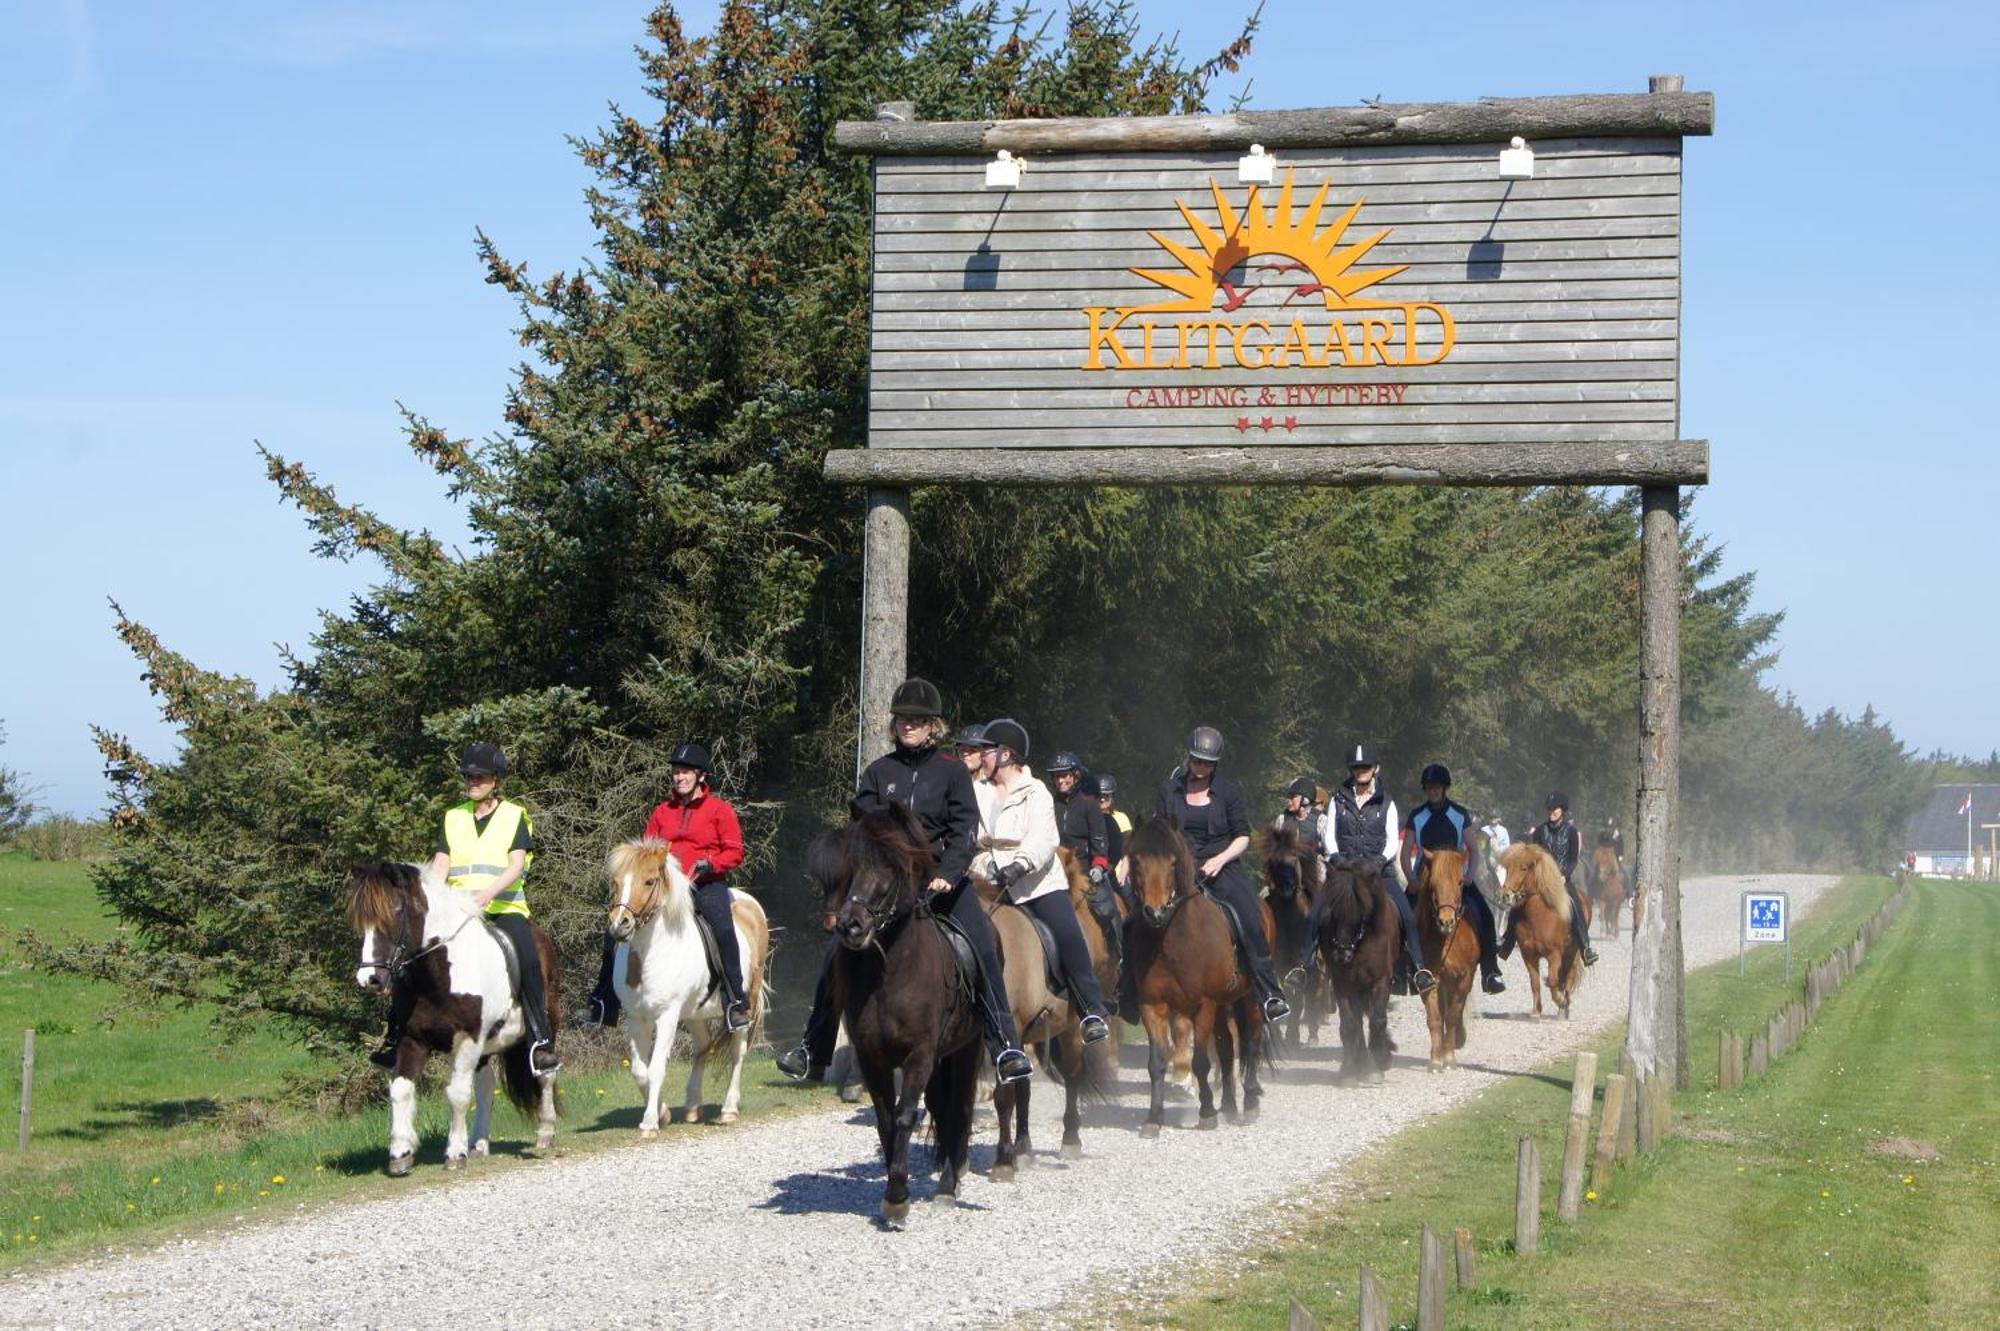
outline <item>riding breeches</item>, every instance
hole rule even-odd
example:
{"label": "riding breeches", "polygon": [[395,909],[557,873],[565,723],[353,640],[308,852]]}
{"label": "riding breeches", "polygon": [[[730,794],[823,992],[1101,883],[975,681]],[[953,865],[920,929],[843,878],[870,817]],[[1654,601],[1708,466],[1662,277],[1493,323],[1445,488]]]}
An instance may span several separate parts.
{"label": "riding breeches", "polygon": [[1412,972],[1426,968],[1418,935],[1416,917],[1410,895],[1399,887],[1385,884],[1388,895],[1395,906],[1401,921],[1404,953]]}
{"label": "riding breeches", "polygon": [[983,1017],[989,1051],[996,1058],[1001,1051],[1018,1046],[1018,1034],[1005,989],[1005,980],[996,933],[980,899],[967,878],[962,880],[957,886],[932,898],[932,912],[947,916],[968,939],[977,963],[978,1009]]}
{"label": "riding breeches", "polygon": [[1250,884],[1246,873],[1229,871],[1239,866],[1232,865],[1206,884],[1210,893],[1228,905],[1236,916],[1240,927],[1240,940],[1256,994],[1260,1001],[1282,996],[1270,950],[1269,940],[1263,928],[1263,903]]}
{"label": "riding breeches", "polygon": [[1585,905],[1582,893],[1573,880],[1565,879],[1565,885],[1569,894],[1571,905],[1570,928],[1571,935],[1579,954],[1588,951],[1588,928],[1585,918]]}
{"label": "riding breeches", "polygon": [[728,1006],[738,1006],[746,1002],[741,953],[731,906],[731,895],[726,882],[718,880],[698,884],[694,891],[694,904],[697,912],[708,925],[715,939]]}
{"label": "riding breeches", "polygon": [[1055,892],[1016,904],[1047,927],[1055,942],[1059,965],[1085,1015],[1104,1016],[1105,1004],[1089,951],[1074,908],[1066,893]]}
{"label": "riding breeches", "polygon": [[1483,974],[1494,974],[1498,969],[1496,926],[1492,908],[1475,883],[1467,882],[1462,886],[1463,912],[1472,922],[1480,949],[1480,966]]}
{"label": "riding breeches", "polygon": [[837,939],[830,938],[826,944],[810,1010],[807,1019],[802,1042],[808,1051],[809,1063],[814,1067],[824,1067],[830,1063],[836,1045],[840,1014],[836,1008],[833,993],[833,975],[834,961],[839,944]]}
{"label": "riding breeches", "polygon": [[542,963],[532,924],[527,917],[515,914],[489,915],[487,921],[506,935],[514,950],[518,963],[520,980],[519,997],[532,1039],[541,1043],[551,1039]]}

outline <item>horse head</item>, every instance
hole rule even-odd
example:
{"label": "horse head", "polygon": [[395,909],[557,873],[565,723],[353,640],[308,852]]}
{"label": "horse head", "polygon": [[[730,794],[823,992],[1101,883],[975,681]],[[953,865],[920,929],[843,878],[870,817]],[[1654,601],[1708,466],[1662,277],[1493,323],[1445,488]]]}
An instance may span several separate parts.
{"label": "horse head", "polygon": [[611,879],[608,927],[616,941],[628,941],[637,930],[664,909],[671,921],[684,922],[692,913],[692,879],[682,870],[667,843],[656,839],[625,842],[612,850],[607,862],[607,875]]}
{"label": "horse head", "polygon": [[1465,854],[1455,850],[1435,850],[1425,852],[1419,896],[1428,892],[1436,926],[1441,932],[1448,933],[1455,927],[1463,909],[1462,887],[1465,867]]}
{"label": "horse head", "polygon": [[1164,928],[1181,902],[1194,895],[1196,890],[1193,857],[1184,838],[1171,820],[1157,815],[1134,832],[1126,847],[1130,885],[1138,904],[1139,914],[1155,930]]}
{"label": "horse head", "polygon": [[347,918],[363,942],[356,982],[362,989],[377,993],[389,989],[396,973],[423,947],[428,904],[423,871],[408,863],[374,862],[353,866],[347,879]]}
{"label": "horse head", "polygon": [[1303,883],[1302,866],[1306,858],[1296,829],[1288,827],[1264,829],[1258,836],[1258,851],[1263,863],[1271,895],[1288,899],[1296,898]]}
{"label": "horse head", "polygon": [[1373,919],[1382,889],[1381,862],[1357,857],[1341,857],[1329,866],[1323,893],[1325,923],[1321,935],[1334,961],[1343,966],[1351,965]]}
{"label": "horse head", "polygon": [[928,841],[913,813],[899,804],[866,812],[849,825],[842,837],[841,889],[844,898],[834,916],[834,929],[842,945],[852,950],[863,950],[917,905],[934,870],[934,861]]}

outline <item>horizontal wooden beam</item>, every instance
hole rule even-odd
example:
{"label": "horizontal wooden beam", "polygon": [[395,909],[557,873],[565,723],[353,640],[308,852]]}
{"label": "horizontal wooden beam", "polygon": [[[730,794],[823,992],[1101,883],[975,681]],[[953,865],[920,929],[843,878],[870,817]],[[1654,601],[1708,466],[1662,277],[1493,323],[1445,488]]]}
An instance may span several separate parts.
{"label": "horizontal wooden beam", "polygon": [[1307,485],[1352,486],[1387,484],[1518,487],[1552,485],[1671,486],[1707,484],[1709,447],[1705,439],[1648,443],[1465,444],[1325,447],[982,448],[978,449],[875,448],[835,450],[826,454],[824,477],[832,484],[893,487],[921,485],[1102,486]]}
{"label": "horizontal wooden beam", "polygon": [[931,123],[902,117],[837,123],[835,148],[855,155],[985,155],[1004,148],[1018,154],[1073,152],[1245,150],[1253,141],[1272,149],[1404,144],[1504,143],[1516,134],[1530,141],[1566,138],[1707,136],[1714,132],[1714,94],[1706,92],[1665,91],[1642,94],[1604,94],[1485,100],[1468,103],[1412,103],[1189,116],[1105,117]]}

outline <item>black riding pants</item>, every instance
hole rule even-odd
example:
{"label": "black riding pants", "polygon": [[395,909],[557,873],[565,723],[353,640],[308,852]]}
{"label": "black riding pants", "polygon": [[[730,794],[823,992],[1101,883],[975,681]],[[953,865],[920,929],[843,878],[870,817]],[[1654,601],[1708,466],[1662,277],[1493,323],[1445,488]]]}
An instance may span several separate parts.
{"label": "black riding pants", "polygon": [[1480,966],[1483,974],[1495,974],[1498,969],[1496,926],[1491,906],[1475,883],[1468,882],[1462,886],[1464,913],[1472,922],[1480,949]]}
{"label": "black riding pants", "polygon": [[694,906],[713,933],[721,963],[722,981],[727,992],[727,1006],[743,1005],[746,1000],[741,954],[731,907],[731,895],[725,880],[700,883],[694,890]]}
{"label": "black riding pants", "polygon": [[1588,931],[1585,919],[1585,907],[1581,891],[1573,880],[1565,880],[1571,903],[1570,931],[1579,955],[1588,950]]}
{"label": "black riding pants", "polygon": [[517,914],[489,915],[486,920],[506,935],[514,950],[519,965],[520,999],[532,1039],[537,1042],[548,1042],[551,1038],[541,960],[532,925],[528,918]]}
{"label": "black riding pants", "polygon": [[1075,910],[1066,892],[1053,892],[1017,904],[1047,927],[1054,939],[1060,967],[1084,1013],[1102,1017],[1105,1011],[1103,996]]}
{"label": "black riding pants", "polygon": [[1401,919],[1405,957],[1413,973],[1426,968],[1417,931],[1417,923],[1411,895],[1393,884],[1385,884],[1388,894],[1395,906]]}
{"label": "black riding pants", "polygon": [[1240,867],[1233,864],[1223,873],[1207,882],[1207,888],[1215,896],[1226,903],[1235,914],[1241,927],[1240,938],[1256,995],[1261,1002],[1282,995],[1263,925],[1261,901],[1244,872],[1229,872]]}

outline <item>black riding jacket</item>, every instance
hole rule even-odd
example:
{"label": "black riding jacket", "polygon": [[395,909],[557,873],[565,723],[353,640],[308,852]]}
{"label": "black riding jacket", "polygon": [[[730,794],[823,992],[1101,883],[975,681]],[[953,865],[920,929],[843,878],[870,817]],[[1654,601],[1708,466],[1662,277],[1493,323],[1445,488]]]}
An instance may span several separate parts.
{"label": "black riding jacket", "polygon": [[1068,849],[1086,871],[1092,868],[1108,868],[1111,863],[1106,821],[1094,795],[1087,792],[1080,781],[1070,796],[1055,795],[1060,844]]}
{"label": "black riding jacket", "polygon": [[1337,788],[1332,796],[1328,816],[1332,824],[1330,849],[1337,848],[1339,855],[1386,862],[1390,855],[1388,838],[1393,806],[1378,781],[1365,801],[1358,801],[1352,779]]}
{"label": "black riding jacket", "polygon": [[[1186,773],[1179,772],[1160,787],[1155,813],[1173,820],[1187,840],[1198,871],[1202,863],[1225,850],[1236,837],[1249,837],[1251,832],[1244,793],[1236,782],[1219,774],[1213,777],[1209,789],[1210,801],[1204,806],[1192,806],[1186,801]],[[1226,865],[1220,877],[1232,887],[1254,892],[1242,855]]]}
{"label": "black riding jacket", "polygon": [[1573,820],[1566,818],[1559,825],[1546,822],[1536,825],[1532,835],[1533,842],[1547,850],[1555,861],[1566,882],[1570,880],[1581,858],[1581,836]]}
{"label": "black riding jacket", "polygon": [[975,851],[980,824],[977,801],[969,773],[960,760],[928,746],[918,749],[897,748],[872,763],[863,771],[853,803],[863,814],[898,803],[914,814],[928,837],[937,862],[936,876],[956,885],[965,875]]}

